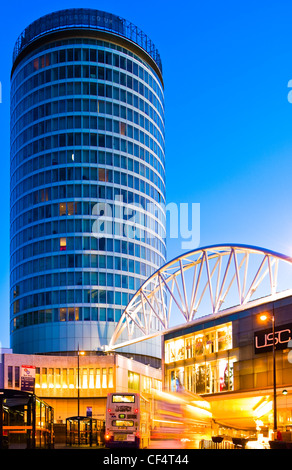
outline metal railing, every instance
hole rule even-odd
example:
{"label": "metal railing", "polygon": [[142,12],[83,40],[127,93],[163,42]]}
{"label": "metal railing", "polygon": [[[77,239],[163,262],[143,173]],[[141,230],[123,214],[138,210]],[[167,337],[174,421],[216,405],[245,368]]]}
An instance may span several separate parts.
{"label": "metal railing", "polygon": [[19,54],[30,44],[37,39],[56,31],[60,31],[70,29],[86,29],[111,32],[130,40],[146,51],[155,62],[162,73],[162,65],[159,53],[154,44],[146,34],[139,28],[130,22],[116,15],[101,11],[92,9],[78,9],[70,9],[62,10],[43,16],[32,23],[21,33],[16,42],[13,52],[13,63]]}

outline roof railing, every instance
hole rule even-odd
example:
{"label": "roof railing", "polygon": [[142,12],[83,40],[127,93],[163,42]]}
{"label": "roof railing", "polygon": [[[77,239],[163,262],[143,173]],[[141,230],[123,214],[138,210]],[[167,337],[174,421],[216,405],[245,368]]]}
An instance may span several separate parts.
{"label": "roof railing", "polygon": [[86,29],[111,32],[130,40],[146,51],[149,56],[153,59],[161,72],[162,74],[162,65],[160,56],[158,51],[154,44],[146,34],[139,28],[132,23],[114,14],[92,9],[80,9],[69,9],[57,11],[44,16],[36,20],[32,23],[21,33],[16,42],[13,52],[13,64],[21,52],[34,41],[53,32],[71,29]]}

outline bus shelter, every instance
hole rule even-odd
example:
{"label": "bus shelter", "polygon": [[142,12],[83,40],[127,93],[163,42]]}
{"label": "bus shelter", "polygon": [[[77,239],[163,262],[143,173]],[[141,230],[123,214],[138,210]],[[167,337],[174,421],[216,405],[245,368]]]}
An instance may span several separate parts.
{"label": "bus shelter", "polygon": [[100,420],[91,417],[77,416],[72,417],[68,417],[66,420],[66,444],[70,446],[96,446],[103,445],[104,441],[104,421]]}
{"label": "bus shelter", "polygon": [[6,389],[0,389],[0,449],[11,448],[29,449],[38,448],[53,448],[54,444],[53,423],[53,408],[47,404],[33,393],[23,391]]}

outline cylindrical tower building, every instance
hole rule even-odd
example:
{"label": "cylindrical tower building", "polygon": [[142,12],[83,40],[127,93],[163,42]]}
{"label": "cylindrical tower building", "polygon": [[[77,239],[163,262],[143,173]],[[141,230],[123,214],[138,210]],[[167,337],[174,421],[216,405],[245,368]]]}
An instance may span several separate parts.
{"label": "cylindrical tower building", "polygon": [[[164,101],[161,61],[157,50],[148,37],[134,25],[115,15],[88,9],[71,9],[52,13],[37,20],[25,29],[15,45],[11,78],[11,342],[14,353],[58,353],[82,350],[97,351],[107,344],[125,306],[139,287],[166,259],[165,232],[165,209]],[[132,346],[131,353],[158,357],[160,349],[142,345]]]}

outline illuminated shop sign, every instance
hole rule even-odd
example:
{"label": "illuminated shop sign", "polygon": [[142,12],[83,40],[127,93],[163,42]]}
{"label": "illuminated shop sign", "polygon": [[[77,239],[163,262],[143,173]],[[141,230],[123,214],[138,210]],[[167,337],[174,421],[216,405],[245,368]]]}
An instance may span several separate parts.
{"label": "illuminated shop sign", "polygon": [[34,392],[35,382],[35,366],[29,365],[22,365],[21,370],[21,390],[24,391],[30,392]]}
{"label": "illuminated shop sign", "polygon": [[[258,331],[254,333],[254,340],[255,352],[256,354],[271,351],[273,346],[273,333],[271,329],[267,329],[269,330],[264,330]],[[278,327],[276,325],[275,332],[275,346],[276,350],[286,349],[288,347],[288,343],[292,338],[292,323],[287,325],[282,325]]]}

